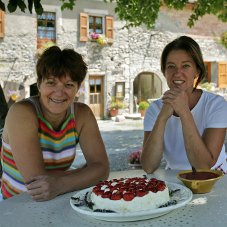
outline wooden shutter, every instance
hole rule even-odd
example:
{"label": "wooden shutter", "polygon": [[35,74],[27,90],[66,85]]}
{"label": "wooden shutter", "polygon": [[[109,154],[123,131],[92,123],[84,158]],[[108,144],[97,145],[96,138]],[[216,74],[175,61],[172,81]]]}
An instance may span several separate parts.
{"label": "wooden shutter", "polygon": [[219,62],[218,65],[218,87],[223,88],[227,88],[227,62]]}
{"label": "wooden shutter", "polygon": [[106,37],[108,38],[108,42],[111,43],[113,42],[113,17],[111,16],[106,16],[106,21],[105,19],[106,25]]}
{"label": "wooden shutter", "polygon": [[206,67],[207,75],[207,79],[206,77],[207,81],[208,82],[210,83],[211,81],[211,62],[204,62],[204,63]]}
{"label": "wooden shutter", "polygon": [[85,13],[80,13],[80,40],[81,42],[85,42],[88,41],[88,15]]}
{"label": "wooden shutter", "polygon": [[4,37],[5,33],[4,29],[5,27],[4,16],[5,18],[5,12],[1,10],[0,11],[0,37]]}

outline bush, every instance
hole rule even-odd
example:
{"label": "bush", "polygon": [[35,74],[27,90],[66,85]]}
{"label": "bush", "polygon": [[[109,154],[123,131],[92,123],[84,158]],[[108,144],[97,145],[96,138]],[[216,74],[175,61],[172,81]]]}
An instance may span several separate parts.
{"label": "bush", "polygon": [[227,47],[227,31],[225,32],[223,32],[221,36],[221,42],[225,47],[226,49]]}
{"label": "bush", "polygon": [[149,103],[145,101],[141,101],[139,104],[139,110],[147,110],[149,106]]}
{"label": "bush", "polygon": [[124,107],[124,103],[119,101],[112,101],[110,105],[110,109],[123,109]]}

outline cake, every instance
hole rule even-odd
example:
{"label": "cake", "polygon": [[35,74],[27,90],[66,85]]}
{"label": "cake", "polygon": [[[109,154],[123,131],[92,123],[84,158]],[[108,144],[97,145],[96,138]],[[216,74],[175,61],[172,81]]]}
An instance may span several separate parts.
{"label": "cake", "polygon": [[148,179],[140,177],[136,177],[132,178],[127,178],[115,179],[101,182],[94,187],[93,187],[90,198],[93,205],[93,210],[101,210],[113,212],[135,212],[145,210],[154,209],[159,207],[169,202],[170,198],[169,194],[169,190],[165,182],[157,179],[156,178]]}

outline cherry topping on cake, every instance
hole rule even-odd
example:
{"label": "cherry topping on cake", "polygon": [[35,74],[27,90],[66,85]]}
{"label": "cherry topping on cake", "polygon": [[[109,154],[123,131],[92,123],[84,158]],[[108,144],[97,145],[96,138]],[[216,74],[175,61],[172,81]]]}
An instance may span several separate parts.
{"label": "cherry topping on cake", "polygon": [[134,193],[130,192],[127,192],[123,194],[123,198],[125,201],[129,201],[133,200],[135,196],[134,197]]}
{"label": "cherry topping on cake", "polygon": [[102,190],[98,190],[94,193],[97,195],[101,195],[105,192]]}
{"label": "cherry topping on cake", "polygon": [[122,198],[122,194],[120,193],[113,193],[110,198],[112,200],[120,200]]}
{"label": "cherry topping on cake", "polygon": [[166,187],[164,183],[164,182],[159,181],[159,183],[157,185],[157,190],[159,191],[163,191]]}
{"label": "cherry topping on cake", "polygon": [[108,192],[104,192],[101,196],[103,198],[110,198],[112,194],[110,191],[106,191]]}
{"label": "cherry topping on cake", "polygon": [[149,180],[145,178],[133,177],[135,178],[128,178],[124,179],[122,178],[118,180],[119,179],[114,179],[109,181],[105,181],[101,182],[94,187],[92,191],[98,196],[100,196],[103,198],[108,198],[112,200],[119,200],[123,198],[125,201],[129,201],[133,200],[136,196],[138,197],[142,197],[149,193],[149,191],[155,193],[159,191],[163,191],[166,187],[165,183],[162,181],[155,178],[152,178]]}
{"label": "cherry topping on cake", "polygon": [[137,190],[136,194],[138,197],[142,197],[147,194],[148,194],[148,192],[143,190]]}

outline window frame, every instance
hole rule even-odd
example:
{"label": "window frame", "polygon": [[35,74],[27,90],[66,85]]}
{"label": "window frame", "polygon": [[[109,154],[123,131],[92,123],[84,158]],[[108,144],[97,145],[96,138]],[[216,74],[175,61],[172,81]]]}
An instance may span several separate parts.
{"label": "window frame", "polygon": [[0,38],[3,38],[5,35],[5,12],[1,10],[0,11]]}
{"label": "window frame", "polygon": [[[92,32],[90,32],[90,22],[89,21],[90,17],[93,17],[95,19],[97,18],[101,18],[102,24],[101,22],[102,25],[101,30],[102,32],[101,33],[97,33],[96,31],[96,27],[94,27],[93,28],[94,31],[93,32],[95,32],[97,34],[102,34],[103,35],[105,31],[104,32],[105,28],[105,17],[103,16],[98,15],[94,15],[88,14],[88,33],[91,34]],[[93,25],[95,26],[95,24]]]}
{"label": "window frame", "polygon": [[100,33],[101,35],[105,35],[108,40],[108,43],[112,43],[113,41],[113,33],[114,16],[95,14],[97,13],[91,13],[81,12],[80,15],[80,19],[79,23],[80,27],[80,41],[83,42],[87,42],[89,39],[91,33],[89,31],[89,16],[100,17],[102,18],[102,25],[103,33]]}
{"label": "window frame", "polygon": [[[54,14],[55,18],[54,16],[54,27],[53,32],[54,36],[53,37],[55,38],[47,38],[49,37],[41,38],[39,36],[39,29],[38,27],[39,21],[43,20],[38,18],[40,17],[39,16],[39,15],[37,15],[37,49],[38,49],[44,45],[42,44],[48,43],[46,42],[51,42],[56,43],[57,30],[56,25],[57,27],[57,14],[56,12],[48,11],[44,11],[43,14],[41,15],[40,16],[42,16],[44,14],[48,15],[47,14],[49,13]],[[41,26],[43,27],[47,28],[45,29],[45,33],[49,32],[48,31],[47,27],[48,19],[45,19],[45,25],[47,26]]]}
{"label": "window frame", "polygon": [[[115,95],[116,99],[124,99],[125,95],[125,82],[123,81],[117,81],[119,82],[115,82]],[[118,94],[120,93],[121,95]]]}

